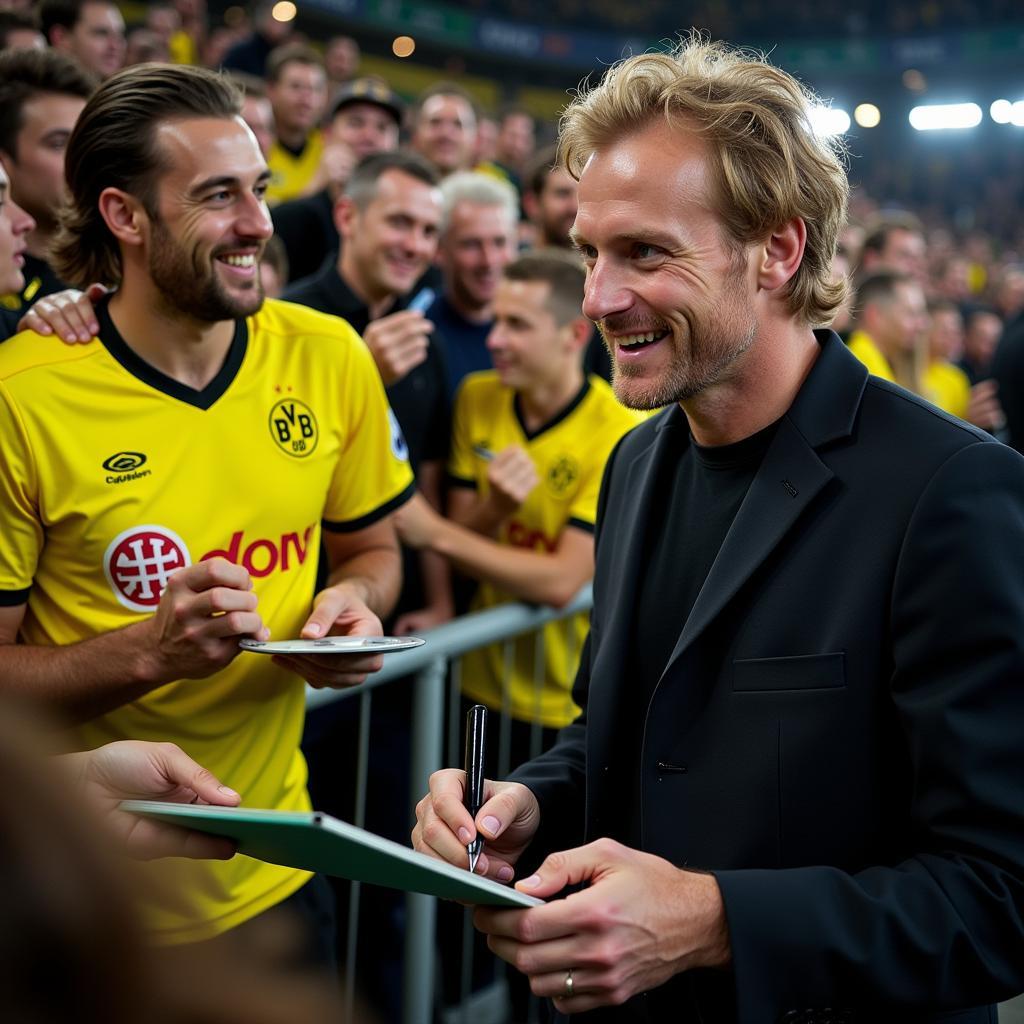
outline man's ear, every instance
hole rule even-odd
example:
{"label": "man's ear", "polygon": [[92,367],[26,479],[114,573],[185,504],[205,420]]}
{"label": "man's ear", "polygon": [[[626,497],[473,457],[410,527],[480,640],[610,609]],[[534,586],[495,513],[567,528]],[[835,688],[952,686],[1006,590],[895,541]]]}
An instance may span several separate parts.
{"label": "man's ear", "polygon": [[98,202],[98,209],[111,233],[122,243],[129,246],[140,246],[146,240],[149,217],[138,198],[120,189],[109,187],[101,192]]}
{"label": "man's ear", "polygon": [[334,222],[340,236],[345,239],[351,236],[353,223],[358,215],[358,209],[356,205],[349,197],[342,195],[336,200],[333,211]]}
{"label": "man's ear", "polygon": [[796,273],[802,260],[806,243],[806,226],[802,218],[793,218],[775,230],[766,241],[761,251],[757,277],[758,287],[768,291],[774,291],[784,286]]}
{"label": "man's ear", "polygon": [[586,348],[590,340],[593,330],[593,323],[582,315],[571,320],[562,330],[567,332],[570,340],[569,344],[572,350],[580,352]]}

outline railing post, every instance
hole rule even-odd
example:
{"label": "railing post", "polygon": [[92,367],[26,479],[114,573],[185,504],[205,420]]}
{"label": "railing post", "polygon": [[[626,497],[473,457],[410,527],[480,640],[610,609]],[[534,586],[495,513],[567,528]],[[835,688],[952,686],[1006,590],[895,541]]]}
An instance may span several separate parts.
{"label": "railing post", "polygon": [[[403,1024],[430,1024],[433,1011],[433,988],[435,976],[435,942],[436,898],[410,892],[407,896],[407,928],[405,938],[403,983]],[[442,657],[432,661],[417,674],[414,683],[410,790],[413,801],[417,802],[426,791],[427,780],[432,772],[442,767],[443,719],[445,699],[444,686],[447,661]]]}

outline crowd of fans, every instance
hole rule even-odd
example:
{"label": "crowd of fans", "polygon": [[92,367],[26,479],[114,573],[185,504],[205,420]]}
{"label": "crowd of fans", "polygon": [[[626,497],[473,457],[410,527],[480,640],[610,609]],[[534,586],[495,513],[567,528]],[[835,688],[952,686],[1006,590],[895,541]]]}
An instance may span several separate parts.
{"label": "crowd of fans", "polygon": [[[84,342],[98,332],[91,306],[119,281],[101,279],[85,298],[62,282],[50,259],[65,190],[63,151],[92,90],[125,66],[151,61],[224,68],[244,94],[242,113],[271,170],[266,192],[275,232],[260,260],[264,293],[343,318],[359,332],[374,362],[401,430],[420,496],[395,515],[404,546],[404,589],[386,630],[413,633],[439,625],[463,608],[452,570],[477,583],[475,608],[513,599],[564,605],[593,572],[592,532],[603,460],[639,416],[616,404],[607,385],[609,362],[580,310],[585,276],[569,241],[576,208],[576,182],[538,141],[551,133],[523,108],[484,112],[457,82],[440,82],[409,102],[380,78],[359,76],[359,44],[343,35],[316,47],[259,3],[249,19],[211,28],[201,0],[151,3],[142,23],[126,27],[118,6],[108,0],[43,0],[37,8],[12,3],[0,13],[0,190],[1,338],[24,326]],[[994,230],[962,233],[928,206],[924,218],[887,206],[888,194],[857,192],[833,269],[851,282],[850,300],[833,325],[869,368],[1019,447],[1024,443],[1024,367],[1024,253]],[[547,637],[543,695],[532,691],[533,651],[516,655],[511,705],[517,723],[553,731],[573,718],[564,633]],[[351,722],[314,722],[307,744],[315,803],[329,810],[351,810],[338,748],[347,756],[354,745],[338,739]],[[503,654],[475,662],[466,695],[502,710]],[[408,694],[377,706],[390,723],[381,732],[408,745]],[[396,995],[385,971],[373,997],[386,1016]],[[375,828],[403,840],[402,813]],[[388,785],[402,786],[401,758],[390,748],[381,758],[399,769]],[[515,738],[516,756],[526,756],[526,732]],[[379,802],[408,808],[408,793]]]}

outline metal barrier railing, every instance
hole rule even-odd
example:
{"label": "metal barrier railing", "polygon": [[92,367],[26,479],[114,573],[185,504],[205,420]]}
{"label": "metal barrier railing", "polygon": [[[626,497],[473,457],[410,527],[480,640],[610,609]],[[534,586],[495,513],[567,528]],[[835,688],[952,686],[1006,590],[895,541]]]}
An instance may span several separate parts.
{"label": "metal barrier railing", "polygon": [[[593,592],[589,583],[562,609],[511,604],[468,614],[422,634],[427,643],[421,647],[388,655],[382,669],[363,684],[346,690],[307,690],[307,711],[344,699],[361,699],[354,824],[364,825],[369,747],[369,727],[373,689],[400,679],[415,678],[411,727],[411,793],[414,801],[426,792],[428,776],[443,766],[445,682],[449,662],[477,648],[538,632],[546,625],[590,610]],[[403,976],[403,1024],[429,1024],[432,1018],[435,965],[436,898],[408,893]],[[348,1019],[352,1017],[360,885],[353,883],[349,907],[346,975]]]}

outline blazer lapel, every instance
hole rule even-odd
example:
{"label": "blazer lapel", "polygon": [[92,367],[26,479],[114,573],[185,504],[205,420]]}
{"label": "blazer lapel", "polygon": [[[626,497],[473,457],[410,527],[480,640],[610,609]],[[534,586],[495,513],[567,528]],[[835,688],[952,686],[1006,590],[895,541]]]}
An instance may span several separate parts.
{"label": "blazer lapel", "polygon": [[666,673],[719,613],[792,528],[800,516],[833,476],[814,449],[851,434],[867,377],[866,369],[848,352],[838,336],[826,331],[817,333],[823,349],[789,411],[780,422],[777,431],[691,611],[665,668]]}

